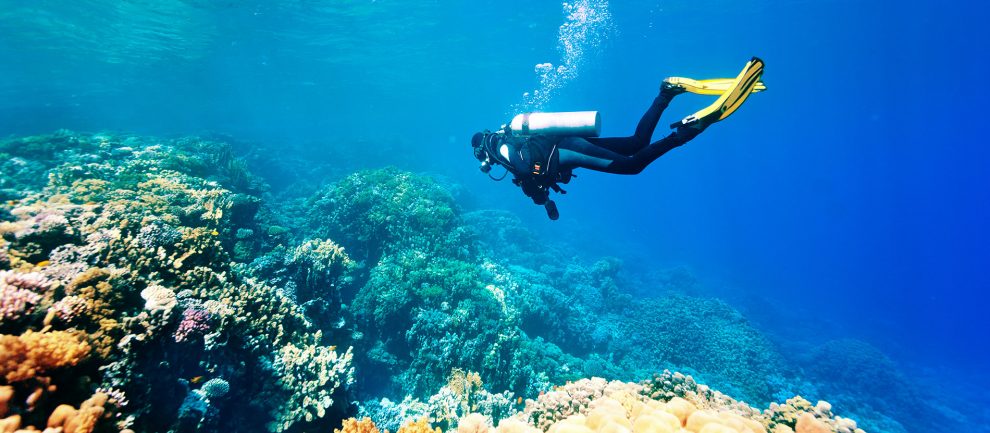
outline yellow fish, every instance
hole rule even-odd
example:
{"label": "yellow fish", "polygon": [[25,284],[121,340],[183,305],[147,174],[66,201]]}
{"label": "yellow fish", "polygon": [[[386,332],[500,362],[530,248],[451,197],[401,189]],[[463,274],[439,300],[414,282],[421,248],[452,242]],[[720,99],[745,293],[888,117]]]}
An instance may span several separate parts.
{"label": "yellow fish", "polygon": [[50,262],[49,260],[45,260],[36,264],[37,267],[42,268],[48,266]]}
{"label": "yellow fish", "polygon": [[200,382],[204,379],[204,376],[197,376],[192,378],[188,381],[194,384],[198,384]]}
{"label": "yellow fish", "polygon": [[211,235],[216,236],[220,235],[218,234],[220,233],[216,230],[212,230],[214,231],[211,231]]}

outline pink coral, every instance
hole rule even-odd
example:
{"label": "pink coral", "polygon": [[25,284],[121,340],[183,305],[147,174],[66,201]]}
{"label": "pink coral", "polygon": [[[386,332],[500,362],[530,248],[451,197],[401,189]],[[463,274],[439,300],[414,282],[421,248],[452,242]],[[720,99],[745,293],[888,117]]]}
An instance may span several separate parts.
{"label": "pink coral", "polygon": [[67,323],[71,322],[76,318],[83,314],[85,314],[88,308],[88,304],[86,299],[80,296],[70,295],[56,302],[51,308],[51,312],[58,318]]}
{"label": "pink coral", "polygon": [[35,272],[26,273],[11,271],[0,271],[0,284],[5,284],[37,292],[42,292],[48,289],[51,284],[50,280],[42,274]]}
{"label": "pink coral", "polygon": [[42,292],[50,286],[50,282],[43,276],[37,273],[22,273],[11,271],[0,271],[0,319],[7,320],[15,320],[30,312],[34,305],[41,301],[41,295],[37,292]]}
{"label": "pink coral", "polygon": [[185,310],[181,321],[173,336],[176,342],[181,342],[193,335],[202,335],[208,333],[211,329],[212,315],[209,311],[191,307]]}

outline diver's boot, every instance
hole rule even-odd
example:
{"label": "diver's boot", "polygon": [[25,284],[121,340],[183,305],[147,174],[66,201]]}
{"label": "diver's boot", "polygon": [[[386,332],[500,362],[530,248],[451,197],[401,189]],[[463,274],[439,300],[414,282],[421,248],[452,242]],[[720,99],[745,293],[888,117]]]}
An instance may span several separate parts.
{"label": "diver's boot", "polygon": [[760,82],[764,67],[763,61],[754,56],[744,67],[740,73],[730,84],[717,100],[709,106],[670,125],[672,129],[676,127],[679,131],[683,128],[691,128],[699,132],[714,123],[726,118],[737,110],[748,98]]}
{"label": "diver's boot", "polygon": [[686,92],[687,90],[685,87],[671,80],[671,79],[677,77],[670,77],[663,80],[660,86],[660,93],[670,99],[674,98],[673,97]]}

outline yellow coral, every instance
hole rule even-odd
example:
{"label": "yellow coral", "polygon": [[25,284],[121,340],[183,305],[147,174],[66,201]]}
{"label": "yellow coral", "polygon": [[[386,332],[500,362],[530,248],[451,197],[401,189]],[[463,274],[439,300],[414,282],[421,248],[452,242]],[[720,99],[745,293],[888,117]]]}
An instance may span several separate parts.
{"label": "yellow coral", "polygon": [[47,371],[76,364],[90,352],[90,346],[72,333],[64,331],[40,332],[28,331],[19,336],[0,335],[0,373],[9,383],[31,379]]}
{"label": "yellow coral", "polygon": [[11,386],[0,386],[0,417],[5,417],[9,409],[9,401],[13,398],[14,392],[14,388]]}
{"label": "yellow coral", "polygon": [[[758,420],[759,413],[754,411],[740,412],[735,411],[735,402],[727,401],[724,407],[717,409],[700,409],[691,402],[677,396],[664,403],[619,387],[612,387],[613,391],[595,399],[587,406],[591,409],[584,415],[580,414],[572,415],[553,424],[547,429],[547,433],[766,433],[766,427]],[[517,433],[524,430],[515,423],[503,423],[507,427],[503,429],[500,423],[499,433]],[[806,433],[823,433],[810,430]]]}
{"label": "yellow coral", "polygon": [[435,428],[431,428],[430,424],[426,418],[422,418],[416,421],[410,421],[400,427],[396,433],[442,433],[442,431],[439,427]]}
{"label": "yellow coral", "polygon": [[483,415],[476,413],[473,413],[461,418],[457,427],[457,433],[489,433],[489,426],[487,418]]}
{"label": "yellow coral", "polygon": [[682,426],[686,425],[688,417],[696,410],[696,406],[684,399],[676,396],[667,403],[667,410],[678,418]]}
{"label": "yellow coral", "polygon": [[449,377],[447,386],[457,395],[463,398],[468,397],[472,394],[482,389],[483,384],[479,374],[474,372],[465,371],[458,368],[453,368]]}
{"label": "yellow coral", "polygon": [[795,426],[796,433],[831,433],[829,426],[815,418],[813,414],[806,412],[799,417],[796,423],[796,428]]}
{"label": "yellow coral", "polygon": [[60,427],[64,433],[92,433],[98,421],[103,415],[105,411],[104,406],[108,399],[108,395],[101,393],[97,393],[90,398],[83,402],[78,410],[67,405],[60,405],[51,415],[48,422],[47,427],[52,429]]}
{"label": "yellow coral", "polygon": [[499,433],[543,433],[540,430],[530,425],[515,418],[506,418],[500,421],[496,430]]}
{"label": "yellow coral", "polygon": [[343,421],[342,429],[334,429],[334,433],[379,433],[379,430],[370,418],[366,417],[360,420],[354,418],[350,418]]}
{"label": "yellow coral", "polygon": [[[46,431],[58,431],[64,433],[92,433],[95,429],[96,425],[104,414],[105,410],[104,406],[108,399],[107,394],[97,393],[82,403],[78,409],[68,405],[60,405],[49,416]],[[4,419],[0,419],[0,433],[38,432],[32,425],[21,430],[21,418],[18,414]]]}

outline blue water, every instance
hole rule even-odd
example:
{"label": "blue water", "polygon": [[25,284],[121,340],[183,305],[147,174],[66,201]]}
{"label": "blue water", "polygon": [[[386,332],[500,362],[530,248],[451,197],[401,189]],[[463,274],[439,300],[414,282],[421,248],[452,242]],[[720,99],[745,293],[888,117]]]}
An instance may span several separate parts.
{"label": "blue water", "polygon": [[[62,128],[87,131],[114,130],[163,135],[220,133],[265,149],[291,149],[304,158],[326,163],[344,149],[357,157],[353,168],[389,165],[437,174],[461,185],[465,208],[503,208],[519,214],[541,236],[566,238],[585,255],[618,255],[635,271],[686,265],[713,294],[730,301],[787,349],[813,346],[834,338],[857,338],[877,346],[930,392],[968,398],[975,407],[988,408],[990,308],[990,168],[985,82],[990,70],[987,6],[929,2],[718,0],[684,2],[604,1],[611,19],[583,47],[576,76],[563,82],[543,110],[601,110],[605,135],[629,135],[664,76],[731,77],[752,54],[765,59],[767,92],[753,96],[735,115],[633,177],[582,172],[557,201],[564,217],[552,223],[509,183],[497,184],[478,172],[467,142],[475,130],[498,127],[539,83],[534,65],[561,62],[558,28],[566,22],[560,2],[317,1],[4,1],[0,1],[0,136],[43,133]],[[687,94],[672,103],[658,129],[707,104],[711,99]]]}

